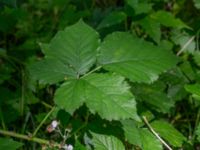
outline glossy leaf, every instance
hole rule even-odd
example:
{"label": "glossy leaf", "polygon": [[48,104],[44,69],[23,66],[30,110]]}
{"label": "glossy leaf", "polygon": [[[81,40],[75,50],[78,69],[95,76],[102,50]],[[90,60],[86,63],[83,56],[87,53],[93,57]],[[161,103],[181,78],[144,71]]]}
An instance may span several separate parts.
{"label": "glossy leaf", "polygon": [[102,135],[98,134],[92,133],[93,138],[93,142],[95,149],[96,150],[125,150],[125,147],[124,146],[120,140],[113,136]]}
{"label": "glossy leaf", "polygon": [[84,78],[76,80],[77,79],[67,81],[56,91],[55,98],[55,103],[60,107],[71,113],[72,113],[79,107],[84,103],[88,106],[91,112],[93,113],[97,112],[101,117],[110,120],[114,119],[115,120],[120,119],[131,118],[139,120],[136,111],[136,103],[133,96],[129,90],[129,86],[124,80],[124,78],[118,75],[112,74],[92,74]]}
{"label": "glossy leaf", "polygon": [[115,32],[115,33],[108,35],[104,40],[104,41],[100,47],[100,54],[98,58],[98,62],[107,70],[111,71],[116,72],[128,78],[132,81],[141,82],[145,82],[149,83],[155,81],[158,77],[159,74],[174,66],[176,64],[176,60],[175,56],[173,56],[171,52],[163,49],[157,46],[157,47],[143,40],[137,38],[127,33],[121,32]]}
{"label": "glossy leaf", "polygon": [[16,150],[22,146],[24,144],[11,140],[13,139],[4,138],[0,138],[0,149],[3,150]]}
{"label": "glossy leaf", "polygon": [[[34,64],[30,67],[30,72],[34,77],[47,83],[55,83],[69,76],[71,76],[75,78],[87,72],[90,68],[94,64],[96,60],[97,48],[99,44],[99,41],[97,32],[87,25],[81,20],[79,22],[73,25],[66,28],[62,31],[59,31],[51,41],[50,44],[42,44],[43,51],[45,55],[45,60],[41,62]],[[42,67],[44,69],[41,69],[41,65]],[[49,72],[52,70],[52,73]]]}
{"label": "glossy leaf", "polygon": [[168,122],[160,120],[159,122],[158,120],[153,122],[152,121],[151,125],[156,132],[160,134],[159,135],[169,142],[169,143],[175,147],[181,147],[183,143],[186,139],[183,135],[170,124]]}

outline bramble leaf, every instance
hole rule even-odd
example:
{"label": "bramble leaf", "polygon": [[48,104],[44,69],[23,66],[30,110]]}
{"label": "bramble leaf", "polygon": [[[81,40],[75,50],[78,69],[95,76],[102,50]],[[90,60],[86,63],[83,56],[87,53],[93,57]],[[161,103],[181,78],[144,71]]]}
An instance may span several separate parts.
{"label": "bramble leaf", "polygon": [[136,112],[136,103],[133,96],[129,90],[128,84],[124,81],[124,77],[114,74],[93,74],[81,79],[68,80],[56,91],[55,96],[55,102],[59,107],[63,108],[70,113],[72,113],[79,107],[84,103],[88,106],[91,112],[93,113],[97,112],[101,117],[110,120],[116,120],[128,118],[132,118],[136,120],[140,120]]}
{"label": "bramble leaf", "polygon": [[122,120],[123,128],[125,133],[125,137],[128,141],[129,142],[134,145],[138,146],[143,150],[162,150],[162,146],[160,142],[155,138],[153,134],[148,131],[148,129],[144,128],[140,128],[136,126],[135,122],[131,120],[124,120],[123,122]]}
{"label": "bramble leaf", "polygon": [[172,145],[175,147],[181,147],[183,142],[186,141],[186,138],[177,130],[170,124],[168,122],[160,120],[157,120],[153,122],[152,121],[151,125],[156,132],[162,137],[166,140]]}
{"label": "bramble leaf", "polygon": [[176,60],[175,56],[174,56],[168,51],[143,40],[137,38],[127,33],[123,32],[116,32],[107,36],[104,40],[100,47],[100,54],[98,58],[98,62],[107,70],[111,71],[116,72],[128,78],[132,81],[141,82],[145,82],[149,83],[155,81],[158,77],[159,74],[174,66],[176,64]]}
{"label": "bramble leaf", "polygon": [[[41,80],[45,83],[55,83],[69,76],[71,76],[75,78],[81,75],[86,73],[95,62],[96,60],[97,50],[99,43],[98,33],[93,29],[81,20],[73,25],[65,28],[63,31],[59,31],[51,41],[49,44],[42,44],[43,51],[45,55],[45,60],[34,64],[30,67],[30,71],[33,76],[37,79]],[[41,68],[42,65],[42,70]]]}
{"label": "bramble leaf", "polygon": [[93,137],[93,142],[95,149],[96,150],[125,150],[125,148],[121,141],[115,137],[113,136],[102,135],[98,134],[92,133]]}

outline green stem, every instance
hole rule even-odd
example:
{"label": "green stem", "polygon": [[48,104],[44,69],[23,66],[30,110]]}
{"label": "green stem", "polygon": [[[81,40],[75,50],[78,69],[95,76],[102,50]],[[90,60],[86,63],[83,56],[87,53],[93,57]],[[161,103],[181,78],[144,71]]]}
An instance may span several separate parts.
{"label": "green stem", "polygon": [[21,71],[21,79],[22,77],[21,81],[22,79],[21,84],[22,84],[21,87],[21,95],[20,108],[20,113],[22,117],[24,113],[24,107],[25,93],[25,84],[24,86],[25,82],[25,76],[23,68]]}
{"label": "green stem", "polygon": [[87,111],[87,112],[84,123],[76,130],[70,135],[72,136],[76,134],[81,130],[87,126],[89,118],[90,113]]}
{"label": "green stem", "polygon": [[55,107],[53,107],[50,111],[40,123],[36,129],[35,130],[32,136],[34,137],[42,126],[52,113],[55,109]]}
{"label": "green stem", "polygon": [[100,69],[101,68],[103,67],[101,66],[99,66],[89,72],[80,78],[83,78],[87,76]]}
{"label": "green stem", "polygon": [[0,108],[0,113],[1,123],[4,130],[6,130],[6,126],[5,123],[4,118],[1,107]]}
{"label": "green stem", "polygon": [[49,104],[43,101],[41,101],[41,104],[48,108],[52,109],[54,107]]}
{"label": "green stem", "polygon": [[[31,137],[27,135],[15,133],[15,132],[8,131],[2,130],[0,128],[0,134],[13,137],[29,141],[35,142],[41,144],[47,145],[51,145],[51,143],[47,140],[35,137]],[[56,143],[53,143],[52,146],[55,147],[60,147],[60,144]]]}

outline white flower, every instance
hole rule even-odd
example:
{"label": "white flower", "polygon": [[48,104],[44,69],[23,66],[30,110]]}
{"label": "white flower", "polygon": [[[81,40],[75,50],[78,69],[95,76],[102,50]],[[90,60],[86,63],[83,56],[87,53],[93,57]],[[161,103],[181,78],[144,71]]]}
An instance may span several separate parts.
{"label": "white flower", "polygon": [[73,150],[73,147],[70,143],[69,145],[65,144],[62,148],[65,150]]}
{"label": "white flower", "polygon": [[54,122],[53,120],[51,124],[52,128],[54,128],[55,129],[58,125],[58,121],[54,120]]}

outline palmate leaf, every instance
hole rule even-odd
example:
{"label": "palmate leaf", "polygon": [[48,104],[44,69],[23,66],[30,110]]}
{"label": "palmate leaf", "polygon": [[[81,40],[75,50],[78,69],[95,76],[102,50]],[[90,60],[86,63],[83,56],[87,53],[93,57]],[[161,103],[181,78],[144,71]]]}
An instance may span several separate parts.
{"label": "palmate leaf", "polygon": [[75,78],[87,72],[90,68],[94,64],[96,60],[97,50],[99,43],[99,37],[97,32],[87,25],[81,20],[73,25],[66,28],[62,31],[59,31],[51,41],[49,44],[42,44],[41,46],[45,55],[45,59],[40,62],[32,64],[29,68],[30,74],[37,79],[41,80],[45,83],[55,83],[63,80],[67,77],[73,77]]}
{"label": "palmate leaf", "polygon": [[70,113],[72,113],[79,107],[84,103],[88,106],[91,112],[93,113],[97,112],[101,117],[110,120],[116,120],[128,118],[132,118],[139,121],[140,120],[136,112],[136,103],[133,96],[129,90],[128,84],[124,81],[124,77],[114,74],[93,74],[81,79],[68,80],[56,91],[55,96],[55,103],[61,108],[63,108]]}
{"label": "palmate leaf", "polygon": [[113,136],[102,135],[98,134],[92,133],[93,138],[93,142],[95,149],[96,150],[125,150],[125,147],[124,146],[120,140]]}
{"label": "palmate leaf", "polygon": [[116,72],[128,78],[132,81],[142,82],[146,82],[149,83],[154,81],[158,78],[158,74],[170,68],[176,64],[176,58],[168,51],[160,48],[149,43],[139,39],[127,33],[119,32],[115,32],[115,33],[108,35],[103,42],[100,47],[100,53],[98,59],[99,64],[100,64],[107,70],[111,71]]}

